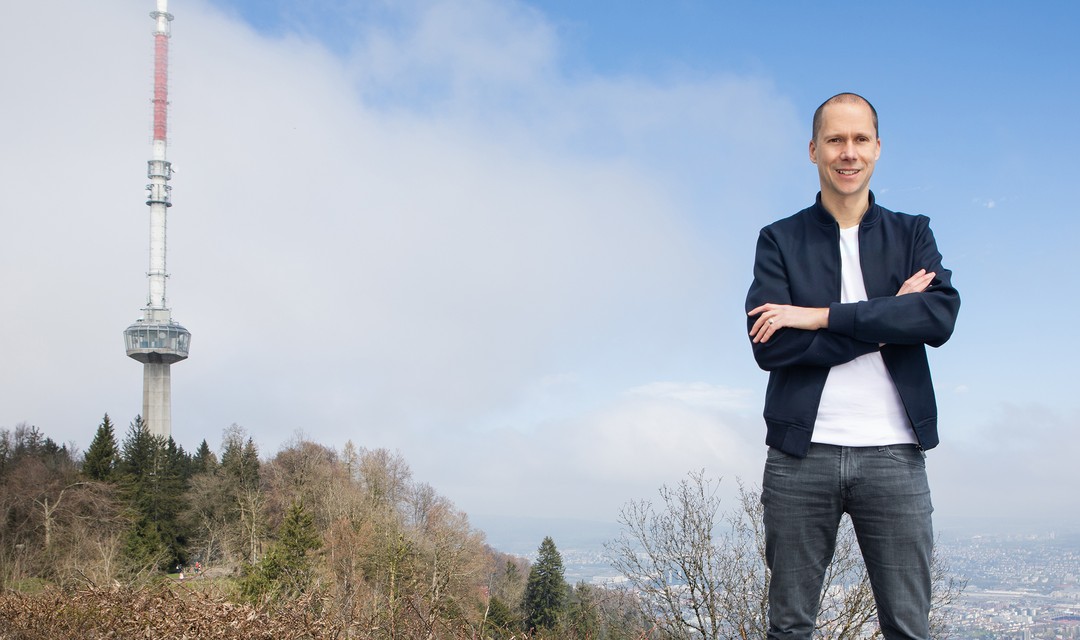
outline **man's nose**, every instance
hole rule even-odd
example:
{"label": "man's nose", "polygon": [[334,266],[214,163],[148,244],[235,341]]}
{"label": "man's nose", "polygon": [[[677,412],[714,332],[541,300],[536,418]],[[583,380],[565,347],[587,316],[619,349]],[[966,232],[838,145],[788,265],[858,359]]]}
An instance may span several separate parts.
{"label": "man's nose", "polygon": [[847,160],[851,159],[855,159],[857,155],[854,143],[853,142],[845,143],[841,151],[841,159]]}

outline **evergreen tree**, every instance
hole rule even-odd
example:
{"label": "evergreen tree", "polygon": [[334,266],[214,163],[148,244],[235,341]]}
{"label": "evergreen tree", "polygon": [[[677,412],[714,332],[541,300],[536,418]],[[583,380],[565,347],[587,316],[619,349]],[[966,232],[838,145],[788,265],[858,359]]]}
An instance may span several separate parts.
{"label": "evergreen tree", "polygon": [[515,630],[520,624],[520,619],[516,618],[509,606],[496,596],[492,596],[489,601],[487,615],[484,624],[484,636],[499,640],[509,639],[515,637]]}
{"label": "evergreen tree", "polygon": [[105,481],[111,480],[118,462],[119,452],[113,426],[109,417],[106,413],[84,457],[82,471],[90,480]]}
{"label": "evergreen tree", "polygon": [[250,437],[245,438],[245,434],[242,428],[234,424],[225,431],[220,469],[225,496],[232,508],[228,522],[235,525],[239,540],[243,541],[243,551],[240,557],[246,557],[249,563],[255,563],[261,546],[259,541],[263,535],[264,523],[263,511],[265,498],[260,487],[260,463],[256,446]]}
{"label": "evergreen tree", "polygon": [[545,537],[539,548],[537,561],[531,567],[525,591],[523,604],[526,631],[537,630],[551,630],[555,628],[566,607],[568,592],[568,587],[564,577],[564,568],[562,559],[551,537]]}
{"label": "evergreen tree", "polygon": [[192,457],[170,436],[165,443],[165,456],[164,461],[171,476],[179,481],[186,488],[187,483],[194,471]]}
{"label": "evergreen tree", "polygon": [[0,477],[23,459],[37,459],[51,472],[64,472],[72,468],[74,461],[67,447],[58,445],[52,439],[45,436],[36,426],[19,423],[12,434],[6,430],[0,431]]}
{"label": "evergreen tree", "polygon": [[192,473],[206,473],[215,470],[218,465],[217,458],[213,451],[211,451],[206,440],[203,439],[192,459]]}
{"label": "evergreen tree", "polygon": [[117,468],[122,490],[133,513],[135,523],[130,533],[131,538],[128,542],[129,557],[137,568],[145,567],[149,558],[159,569],[170,568],[185,561],[185,533],[181,527],[180,516],[185,507],[184,498],[189,460],[183,450],[170,438],[166,440],[149,432],[141,418],[136,417],[121,447],[120,461]]}
{"label": "evergreen tree", "polygon": [[258,489],[260,464],[257,449],[252,438],[248,437],[245,441],[238,427],[234,427],[226,435],[221,461],[221,467],[241,492]]}
{"label": "evergreen tree", "polygon": [[308,591],[314,580],[314,565],[312,553],[322,547],[322,540],[316,529],[313,516],[305,510],[302,503],[294,502],[288,511],[278,533],[278,539],[261,561],[253,567],[249,566],[241,583],[241,593],[255,602],[266,596],[272,599],[296,597]]}
{"label": "evergreen tree", "polygon": [[566,627],[567,634],[577,638],[596,638],[601,636],[600,604],[598,595],[592,587],[582,581],[577,584],[571,591],[569,597]]}
{"label": "evergreen tree", "polygon": [[0,482],[2,482],[12,462],[13,452],[11,433],[6,429],[0,429]]}

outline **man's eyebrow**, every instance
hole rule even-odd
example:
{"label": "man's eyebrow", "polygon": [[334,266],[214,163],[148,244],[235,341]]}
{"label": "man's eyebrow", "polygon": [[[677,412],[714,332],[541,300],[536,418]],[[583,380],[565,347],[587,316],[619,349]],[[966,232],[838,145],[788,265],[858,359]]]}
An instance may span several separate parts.
{"label": "man's eyebrow", "polygon": [[821,131],[819,134],[822,139],[829,139],[839,137],[865,137],[874,140],[875,136],[871,131],[854,131],[849,133],[841,131]]}

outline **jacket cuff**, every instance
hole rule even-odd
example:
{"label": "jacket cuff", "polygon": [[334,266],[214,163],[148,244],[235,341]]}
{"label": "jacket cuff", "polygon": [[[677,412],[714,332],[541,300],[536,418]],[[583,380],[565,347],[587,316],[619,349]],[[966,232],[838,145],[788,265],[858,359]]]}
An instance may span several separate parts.
{"label": "jacket cuff", "polygon": [[829,307],[828,331],[851,337],[855,337],[855,316],[857,303],[846,303],[832,302]]}

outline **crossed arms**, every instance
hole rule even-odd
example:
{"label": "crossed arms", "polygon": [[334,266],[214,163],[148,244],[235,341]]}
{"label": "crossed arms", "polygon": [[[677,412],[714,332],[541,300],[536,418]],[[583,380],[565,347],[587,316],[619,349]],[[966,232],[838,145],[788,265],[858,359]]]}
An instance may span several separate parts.
{"label": "crossed arms", "polygon": [[[831,367],[881,349],[896,346],[941,346],[951,335],[960,304],[959,295],[951,285],[951,272],[941,265],[941,257],[925,216],[904,217],[866,237],[862,268],[870,299],[851,303],[838,303],[839,255],[832,257],[832,239],[816,234],[816,226],[769,226],[759,236],[753,280],[746,302],[749,334],[758,365],[767,371],[792,366]],[[900,270],[913,274],[900,282]]]}
{"label": "crossed arms", "polygon": [[[747,314],[752,317],[757,316],[749,334],[753,343],[765,343],[780,329],[786,327],[808,330],[828,329],[829,307],[812,308],[785,304],[766,303],[755,308]],[[937,274],[922,268],[905,281],[895,295],[899,296],[907,294],[924,292]]]}

